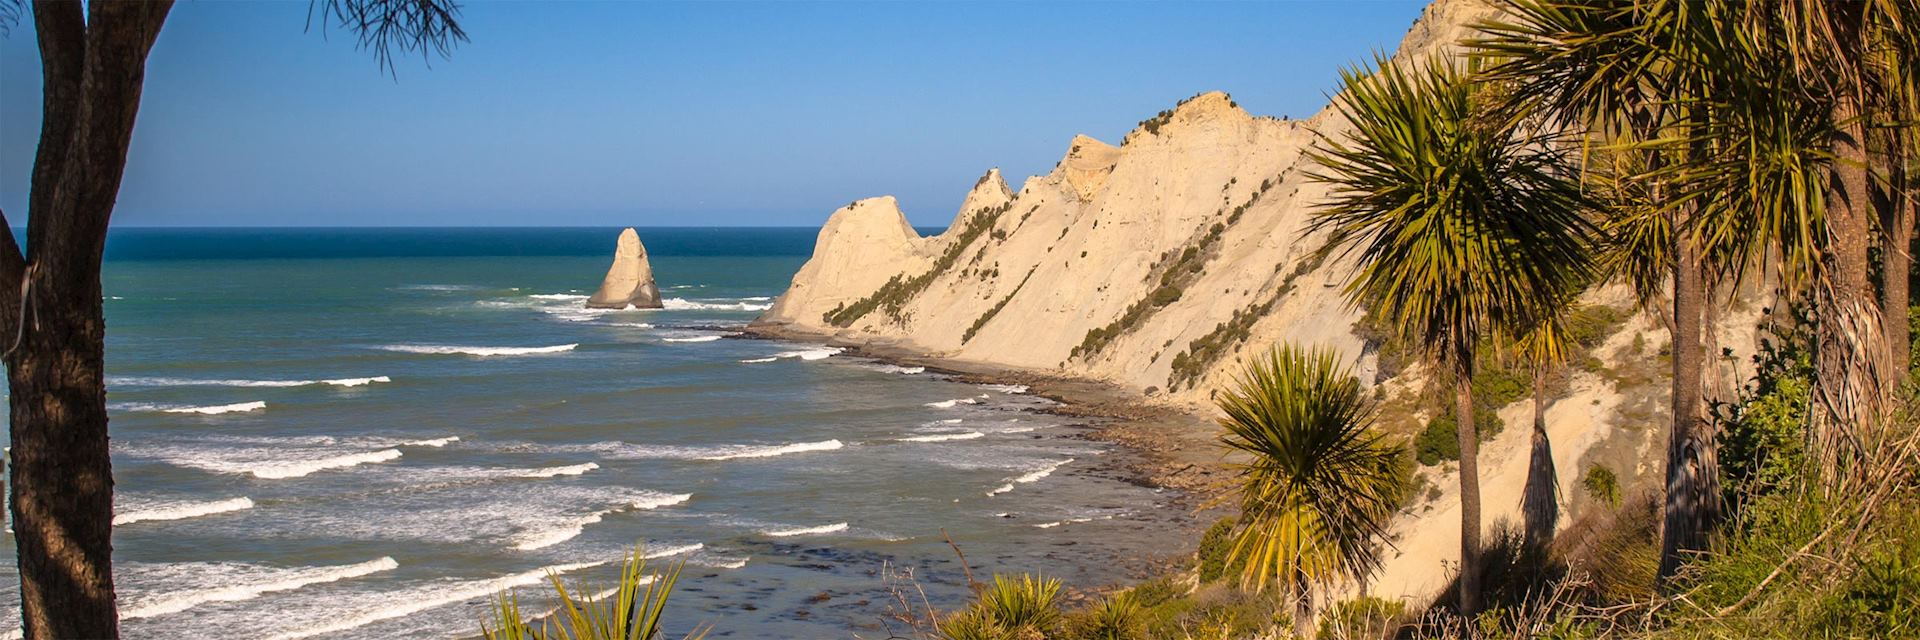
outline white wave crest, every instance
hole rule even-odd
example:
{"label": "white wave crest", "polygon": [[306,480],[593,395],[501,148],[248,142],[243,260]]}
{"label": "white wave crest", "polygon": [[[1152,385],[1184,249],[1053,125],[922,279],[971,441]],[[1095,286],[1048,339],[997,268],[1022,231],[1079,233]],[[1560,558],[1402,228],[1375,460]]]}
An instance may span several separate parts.
{"label": "white wave crest", "polygon": [[843,448],[844,444],[837,439],[823,441],[773,446],[736,446],[726,452],[702,456],[696,458],[701,460],[718,461],[737,459],[774,457],[794,453],[834,450]]}
{"label": "white wave crest", "polygon": [[556,565],[489,579],[468,581],[451,584],[439,583],[401,593],[382,594],[380,600],[383,604],[369,610],[338,614],[330,622],[273,636],[273,640],[293,640],[337,633],[385,620],[401,617],[455,603],[491,597],[503,590],[546,582],[549,575],[561,574],[606,564],[606,560],[595,562]]}
{"label": "white wave crest", "polygon": [[571,301],[583,301],[589,298],[589,295],[568,293],[566,294],[532,294],[527,296],[528,298],[540,300]]}
{"label": "white wave crest", "polygon": [[720,340],[723,337],[719,335],[703,335],[701,336],[677,337],[666,337],[661,339],[666,342],[685,343],[693,343],[708,342]]}
{"label": "white wave crest", "polygon": [[847,530],[850,523],[842,522],[833,524],[811,527],[768,530],[760,532],[765,535],[773,537],[790,537],[838,532]]}
{"label": "white wave crest", "polygon": [[933,408],[950,409],[962,404],[979,404],[979,399],[975,398],[962,398],[960,399],[953,399],[942,401],[925,403],[925,406]]}
{"label": "white wave crest", "polygon": [[574,476],[581,475],[593,470],[600,468],[598,464],[590,462],[583,464],[542,468],[523,471],[515,473],[514,477],[527,478],[548,478],[560,476]]}
{"label": "white wave crest", "polygon": [[802,360],[811,361],[821,360],[842,353],[844,349],[837,347],[822,347],[818,348],[788,351],[775,354],[774,358],[797,358]]}
{"label": "white wave crest", "polygon": [[396,569],[399,565],[392,557],[384,557],[352,565],[274,570],[266,574],[265,579],[172,595],[146,602],[134,602],[119,615],[125,619],[151,617],[181,612],[206,603],[242,601],[252,599],[266,593],[294,590],[310,585],[328,583]]}
{"label": "white wave crest", "polygon": [[141,403],[117,403],[109,406],[116,411],[142,412],[153,412],[208,415],[216,415],[228,413],[258,411],[266,408],[266,402],[257,401],[223,405],[203,406]]}
{"label": "white wave crest", "polygon": [[966,440],[984,437],[987,434],[977,431],[937,434],[918,436],[914,436],[899,438],[903,442],[938,442]]}
{"label": "white wave crest", "polygon": [[780,358],[774,357],[765,357],[767,358],[744,359],[738,362],[750,364],[768,363],[777,361]]}
{"label": "white wave crest", "polygon": [[384,449],[376,451],[348,454],[313,460],[297,461],[269,461],[254,463],[234,463],[223,461],[212,461],[202,464],[187,463],[188,465],[219,472],[249,474],[262,479],[281,479],[301,477],[323,470],[352,467],[368,463],[389,461],[403,457],[398,449]]}
{"label": "white wave crest", "polygon": [[1036,482],[1047,477],[1062,466],[1074,462],[1074,458],[1068,458],[1010,479],[1004,484],[987,493],[988,497],[1010,492],[1016,484],[1024,484]]}
{"label": "white wave crest", "polygon": [[894,373],[906,375],[917,375],[925,372],[925,367],[917,366],[911,367],[907,367],[889,364],[882,364],[871,368],[878,371],[888,373]]}
{"label": "white wave crest", "polygon": [[162,377],[116,377],[106,378],[110,386],[137,387],[190,386],[219,386],[280,388],[316,385],[327,385],[353,387],[376,383],[392,382],[388,376],[354,378],[303,380],[258,380],[236,379],[193,379]]}
{"label": "white wave crest", "polygon": [[600,522],[606,515],[629,510],[648,510],[685,502],[691,498],[691,494],[652,494],[612,508],[604,509],[580,516],[555,527],[527,532],[515,537],[514,548],[520,550],[536,550],[569,540],[582,534],[586,526]]}
{"label": "white wave crest", "polygon": [[667,310],[724,310],[747,311],[764,311],[771,308],[771,303],[747,301],[750,300],[763,300],[763,298],[749,299],[740,299],[734,302],[725,302],[717,300],[696,301],[679,298],[667,298],[662,301],[663,308]]}
{"label": "white wave crest", "polygon": [[424,440],[403,441],[396,443],[401,446],[415,446],[439,448],[460,440],[460,436],[448,436],[444,437]]}
{"label": "white wave crest", "polygon": [[528,355],[560,353],[574,350],[578,343],[538,347],[496,347],[441,345],[384,345],[377,348],[384,350],[407,353],[449,355],[466,355],[482,357]]}
{"label": "white wave crest", "polygon": [[245,497],[209,502],[183,502],[161,503],[132,508],[115,515],[111,524],[118,526],[145,521],[160,521],[177,520],[249,509],[255,506],[253,501]]}
{"label": "white wave crest", "polygon": [[1030,387],[1028,385],[1010,384],[984,384],[982,388],[1009,394],[1023,394],[1029,391]]}
{"label": "white wave crest", "polygon": [[250,402],[211,406],[187,407],[164,409],[167,413],[192,413],[206,415],[215,415],[227,413],[256,411],[265,409],[267,405],[263,400]]}
{"label": "white wave crest", "polygon": [[704,566],[723,569],[739,569],[745,567],[748,563],[751,557],[727,558],[717,557],[699,559],[695,561]]}

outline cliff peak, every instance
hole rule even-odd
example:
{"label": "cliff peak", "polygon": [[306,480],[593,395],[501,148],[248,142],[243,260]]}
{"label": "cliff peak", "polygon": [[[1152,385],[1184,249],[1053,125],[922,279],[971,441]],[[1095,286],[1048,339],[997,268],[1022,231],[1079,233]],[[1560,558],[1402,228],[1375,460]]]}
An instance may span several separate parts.
{"label": "cliff peak", "polygon": [[1120,157],[1120,149],[1084,134],[1079,134],[1072,139],[1069,149],[1058,168],[1082,201],[1089,201],[1102,190],[1109,175]]}

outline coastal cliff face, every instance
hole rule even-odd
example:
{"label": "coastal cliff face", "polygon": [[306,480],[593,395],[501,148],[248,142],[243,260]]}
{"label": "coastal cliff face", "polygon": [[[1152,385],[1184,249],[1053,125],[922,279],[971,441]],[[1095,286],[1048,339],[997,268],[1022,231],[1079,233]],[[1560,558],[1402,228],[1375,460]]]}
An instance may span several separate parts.
{"label": "coastal cliff face", "polygon": [[[1014,193],[997,169],[980,177],[947,231],[924,239],[914,232],[892,197],[865,199],[833,213],[822,230],[813,257],[796,275],[792,287],[756,324],[767,330],[860,343],[884,343],[938,356],[1103,379],[1172,403],[1198,403],[1231,378],[1243,357],[1280,341],[1332,347],[1349,356],[1370,382],[1373,364],[1351,326],[1361,313],[1345,303],[1341,290],[1351,265],[1315,258],[1321,239],[1306,232],[1315,204],[1325,199],[1327,188],[1308,179],[1308,151],[1318,134],[1339,135],[1346,125],[1329,109],[1305,121],[1252,116],[1222,92],[1198,95],[1147,120],[1115,146],[1083,135],[1073,138],[1053,172],[1030,178]],[[1401,56],[1444,51],[1488,10],[1478,1],[1444,0],[1429,8],[1400,45]]]}

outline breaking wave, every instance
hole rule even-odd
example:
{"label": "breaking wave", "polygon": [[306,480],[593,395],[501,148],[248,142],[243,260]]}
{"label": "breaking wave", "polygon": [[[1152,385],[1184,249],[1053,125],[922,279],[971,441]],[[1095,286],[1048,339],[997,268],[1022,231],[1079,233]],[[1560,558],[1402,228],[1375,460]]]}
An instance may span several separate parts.
{"label": "breaking wave", "polygon": [[969,432],[938,434],[904,437],[899,440],[903,442],[938,442],[962,440],[966,440],[984,437],[987,434],[976,431],[967,431]]}
{"label": "breaking wave", "polygon": [[161,502],[136,506],[114,516],[112,524],[118,526],[145,521],[161,521],[178,520],[249,509],[255,506],[253,501],[245,497],[209,502]]}
{"label": "breaking wave", "polygon": [[667,298],[662,301],[663,308],[667,310],[722,310],[745,311],[764,311],[771,308],[771,302],[759,302],[768,299],[763,297],[736,299],[732,302],[724,302],[717,299],[713,300],[690,300],[679,298]]}
{"label": "breaking wave", "polygon": [[777,529],[767,530],[760,532],[765,535],[773,537],[790,537],[839,532],[849,528],[849,524],[845,522],[812,527]]}
{"label": "breaking wave", "polygon": [[[265,569],[252,576],[217,576],[221,578],[235,578],[240,584],[233,584],[230,580],[206,579],[198,582],[202,584],[228,583],[224,586],[188,592],[176,595],[172,594],[146,601],[133,601],[119,614],[126,619],[150,617],[181,612],[203,604],[249,600],[267,593],[292,590],[311,585],[329,583],[391,570],[400,566],[392,557],[383,557],[378,559],[351,565],[284,569]],[[241,565],[252,571],[253,565]]]}
{"label": "breaking wave", "polygon": [[384,345],[377,348],[384,350],[407,353],[450,355],[467,355],[480,357],[549,354],[571,351],[578,347],[577,343],[539,347],[496,347],[437,345]]}
{"label": "breaking wave", "polygon": [[377,383],[387,383],[392,381],[387,375],[356,378],[301,380],[248,380],[242,379],[208,380],[161,377],[109,377],[106,382],[112,386],[146,387],[165,386],[220,386],[243,387],[294,387],[314,385],[326,385],[348,387],[354,387]]}

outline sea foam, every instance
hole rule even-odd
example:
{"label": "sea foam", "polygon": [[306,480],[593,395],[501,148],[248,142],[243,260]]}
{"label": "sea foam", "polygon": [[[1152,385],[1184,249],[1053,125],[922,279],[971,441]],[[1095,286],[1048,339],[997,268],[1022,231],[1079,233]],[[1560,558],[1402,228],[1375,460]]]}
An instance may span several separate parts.
{"label": "sea foam", "polygon": [[691,498],[691,494],[655,494],[634,500],[627,504],[597,511],[565,521],[560,526],[525,532],[515,537],[514,549],[533,550],[564,542],[580,535],[586,526],[600,522],[604,516],[627,510],[648,510],[685,502]]}
{"label": "sea foam", "polygon": [[976,431],[968,431],[969,432],[935,434],[919,436],[912,436],[900,438],[901,442],[938,442],[966,440],[984,437],[987,434]]}
{"label": "sea foam", "polygon": [[[667,310],[722,310],[745,311],[764,311],[771,308],[771,303],[752,301],[748,299],[720,299],[690,300],[679,298],[667,298],[661,301],[663,308]],[[764,298],[756,298],[752,300],[764,300]]]}
{"label": "sea foam", "polygon": [[384,350],[407,353],[447,355],[467,355],[481,357],[550,354],[571,351],[578,347],[577,343],[538,347],[497,347],[442,345],[414,345],[410,344],[386,345],[377,348]]}
{"label": "sea foam", "polygon": [[504,590],[546,582],[549,576],[604,565],[606,561],[554,565],[489,579],[463,581],[451,584],[438,582],[399,592],[378,594],[380,604],[370,608],[351,612],[337,612],[325,623],[272,636],[273,640],[291,640],[338,633],[381,621],[397,618],[464,601],[489,598]]}
{"label": "sea foam", "polygon": [[224,584],[218,587],[175,594],[167,594],[157,598],[131,601],[119,614],[124,619],[142,618],[178,613],[203,604],[249,600],[266,593],[295,590],[310,585],[334,582],[396,569],[399,565],[392,557],[384,557],[352,565],[282,569],[250,567],[248,576],[218,576],[231,579],[206,579],[213,577],[203,575],[195,584]]}
{"label": "sea foam", "polygon": [[217,386],[278,388],[323,385],[354,387],[377,383],[392,382],[388,375],[355,378],[298,380],[201,379],[194,379],[163,377],[109,377],[106,382],[111,386],[134,387],[190,386]]}
{"label": "sea foam", "polygon": [[849,529],[849,523],[842,522],[833,524],[812,527],[775,529],[762,531],[764,535],[775,537],[790,537],[831,533],[843,531]]}
{"label": "sea foam", "polygon": [[132,503],[122,512],[115,515],[112,524],[118,526],[145,521],[157,521],[178,520],[216,514],[249,509],[255,506],[253,501],[245,497],[207,502],[180,501],[176,502],[162,502],[147,504]]}
{"label": "sea foam", "polygon": [[1012,491],[1016,484],[1024,484],[1036,482],[1047,477],[1059,468],[1074,461],[1074,458],[1068,458],[1010,479],[1005,483],[988,492],[987,496],[994,496]]}

